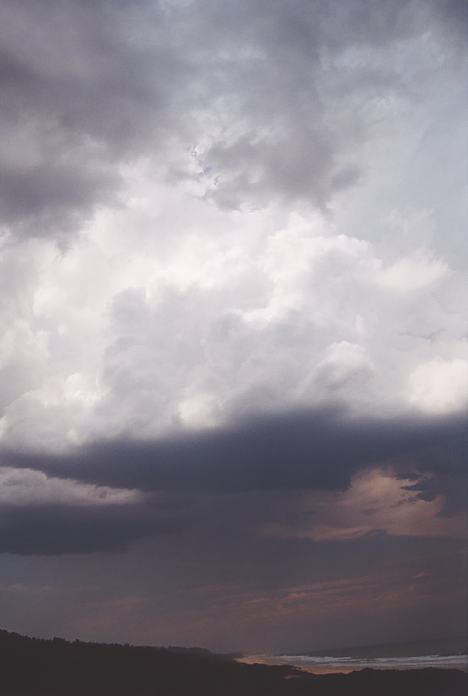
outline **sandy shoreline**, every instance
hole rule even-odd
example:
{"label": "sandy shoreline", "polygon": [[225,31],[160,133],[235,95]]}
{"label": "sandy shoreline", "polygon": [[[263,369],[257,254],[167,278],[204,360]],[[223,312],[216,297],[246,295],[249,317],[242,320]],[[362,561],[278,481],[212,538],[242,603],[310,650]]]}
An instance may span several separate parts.
{"label": "sandy shoreline", "polygon": [[[370,667],[369,663],[361,663],[357,661],[349,665],[341,663],[337,657],[336,663],[316,663],[310,664],[300,661],[288,660],[266,655],[247,655],[237,658],[236,661],[242,664],[276,666],[286,666],[293,667],[303,672],[316,675],[339,674],[349,674],[367,669],[382,671],[390,669],[401,671],[411,671],[414,669],[424,669],[426,666],[409,666],[399,665]],[[464,656],[460,656],[460,661],[437,665],[436,669],[454,669],[468,673],[468,665]],[[426,667],[434,668],[434,665],[427,665]]]}
{"label": "sandy shoreline", "polygon": [[251,656],[244,656],[235,660],[238,662],[244,664],[254,665],[281,666],[293,666],[302,671],[312,674],[324,675],[329,674],[348,674],[354,671],[358,671],[354,668],[341,668],[323,665],[316,665],[308,667],[304,665],[294,664],[273,660],[265,656],[255,655]]}

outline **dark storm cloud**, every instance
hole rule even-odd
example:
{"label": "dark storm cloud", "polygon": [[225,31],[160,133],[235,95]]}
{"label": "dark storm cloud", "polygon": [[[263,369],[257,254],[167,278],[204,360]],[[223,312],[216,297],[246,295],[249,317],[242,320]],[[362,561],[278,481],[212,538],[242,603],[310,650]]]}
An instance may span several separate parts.
{"label": "dark storm cloud", "polygon": [[39,470],[51,476],[102,485],[148,491],[233,493],[246,491],[343,490],[347,488],[354,473],[366,467],[390,463],[404,476],[431,474],[466,476],[466,421],[461,417],[441,419],[429,418],[362,419],[348,416],[339,410],[326,409],[250,419],[232,428],[205,431],[199,434],[168,437],[155,441],[105,441],[92,444],[65,455],[13,452],[3,452],[2,463],[12,466]]}
{"label": "dark storm cloud", "polygon": [[[178,99],[172,88],[184,72],[182,56],[178,57],[170,48],[170,32],[158,2],[125,3],[104,1],[77,3],[52,1],[45,3],[4,3],[0,13],[1,25],[0,81],[2,92],[2,139],[15,143],[14,156],[4,158],[0,183],[0,212],[4,221],[16,226],[16,230],[36,235],[59,234],[91,212],[95,204],[114,201],[120,178],[118,168],[140,154],[151,154],[167,124],[168,113]],[[153,43],[148,47],[148,25]],[[175,112],[169,116],[174,126]]]}
{"label": "dark storm cloud", "polygon": [[424,500],[432,500],[442,494],[446,499],[444,511],[449,513],[454,511],[466,509],[468,505],[468,428],[466,424],[460,428],[458,435],[441,442],[436,442],[432,448],[423,449],[418,458],[416,467],[412,470],[421,475],[421,479],[408,488],[418,493],[419,497]]}
{"label": "dark storm cloud", "polygon": [[466,456],[468,447],[465,419],[425,419],[403,418],[384,420],[351,418],[341,411],[329,409],[253,419],[230,428],[151,441],[111,441],[97,442],[63,455],[13,451],[2,452],[2,465],[38,470],[51,477],[146,492],[150,497],[137,504],[80,507],[38,505],[3,508],[0,550],[21,553],[56,553],[101,550],[122,550],[130,541],[172,528],[182,530],[193,524],[201,537],[212,536],[215,528],[224,540],[232,533],[239,538],[271,522],[289,527],[298,522],[295,497],[306,491],[324,492],[343,491],[349,487],[354,474],[363,469],[390,465],[397,476],[418,481],[409,488],[426,501],[442,494],[446,499],[444,513],[451,513],[466,506],[467,471]]}
{"label": "dark storm cloud", "polygon": [[35,504],[27,506],[19,505],[4,505],[0,507],[0,553],[27,555],[36,554],[40,555],[81,554],[102,551],[123,552],[132,541],[150,535],[171,533],[180,528],[180,521],[176,523],[171,518],[162,516],[147,506],[130,504],[103,506],[95,505],[87,506],[55,504]]}
{"label": "dark storm cloud", "polygon": [[22,234],[59,236],[78,225],[100,204],[117,204],[122,179],[120,168],[143,156],[153,159],[176,178],[190,175],[171,163],[167,148],[177,142],[185,152],[192,148],[207,195],[222,206],[263,205],[277,198],[325,205],[333,193],[359,179],[358,149],[367,136],[368,124],[359,105],[396,89],[406,90],[408,77],[400,74],[390,61],[345,63],[344,54],[351,46],[359,51],[384,47],[431,30],[436,31],[464,16],[462,3],[389,2],[375,5],[364,0],[344,2],[284,2],[260,0],[221,3],[208,0],[178,4],[144,0],[134,3],[100,0],[96,2],[8,2],[0,10],[0,82],[2,94],[0,205],[1,220]]}

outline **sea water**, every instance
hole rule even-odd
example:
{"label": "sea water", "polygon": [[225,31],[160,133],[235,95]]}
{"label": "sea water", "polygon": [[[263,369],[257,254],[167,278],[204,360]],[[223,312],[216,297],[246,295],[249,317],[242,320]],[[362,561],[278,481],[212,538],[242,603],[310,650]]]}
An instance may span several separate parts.
{"label": "sea water", "polygon": [[349,672],[368,668],[373,669],[396,669],[400,670],[429,668],[458,669],[468,671],[468,654],[467,639],[456,639],[373,646],[366,646],[325,651],[307,652],[295,654],[263,655],[251,656],[245,661],[276,665],[283,664],[295,666],[308,671],[318,673]]}

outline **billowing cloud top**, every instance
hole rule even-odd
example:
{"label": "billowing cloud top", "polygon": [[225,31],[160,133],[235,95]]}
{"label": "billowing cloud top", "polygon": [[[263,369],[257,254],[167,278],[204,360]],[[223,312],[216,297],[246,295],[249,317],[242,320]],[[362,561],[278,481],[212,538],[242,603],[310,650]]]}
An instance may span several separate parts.
{"label": "billowing cloud top", "polygon": [[[0,9],[0,253],[0,409],[0,552],[47,555],[125,550],[146,536],[188,550],[181,538],[193,524],[200,550],[218,527],[238,540],[249,532],[262,550],[277,545],[348,543],[376,536],[460,539],[466,498],[466,415],[468,407],[468,350],[466,316],[468,250],[464,228],[466,177],[466,50],[468,6],[464,0],[346,0],[223,0],[58,1],[4,0]],[[246,564],[262,553],[249,547]]]}

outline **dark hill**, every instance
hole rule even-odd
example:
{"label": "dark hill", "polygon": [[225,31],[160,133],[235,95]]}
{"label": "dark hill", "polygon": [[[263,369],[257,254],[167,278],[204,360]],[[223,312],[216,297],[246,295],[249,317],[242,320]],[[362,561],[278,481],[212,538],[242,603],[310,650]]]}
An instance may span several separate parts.
{"label": "dark hill", "polygon": [[69,642],[60,639],[46,640],[28,638],[0,630],[0,696],[180,696],[338,696],[342,695],[377,696],[415,696],[420,693],[429,696],[456,696],[468,693],[468,675],[454,670],[438,670],[430,669],[407,672],[365,670],[348,675],[333,675],[319,676],[302,674],[289,667],[278,667],[240,664],[227,657],[218,656],[204,650],[140,647],[87,643],[79,641]]}

